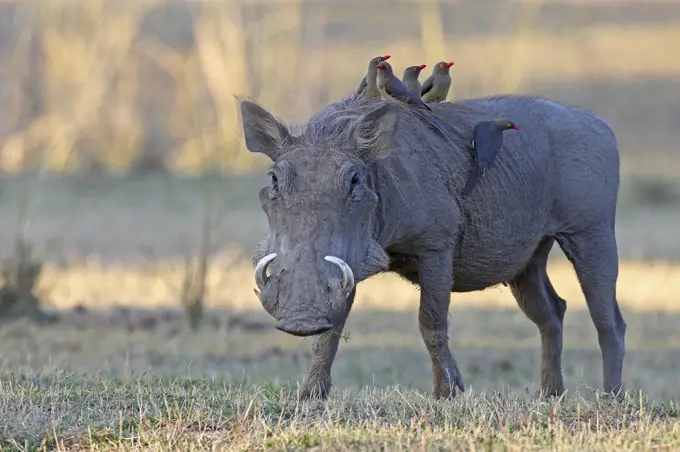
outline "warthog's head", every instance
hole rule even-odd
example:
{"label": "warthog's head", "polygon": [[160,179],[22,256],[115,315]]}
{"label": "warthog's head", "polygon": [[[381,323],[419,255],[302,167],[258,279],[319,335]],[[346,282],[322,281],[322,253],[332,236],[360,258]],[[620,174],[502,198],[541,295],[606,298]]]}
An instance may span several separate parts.
{"label": "warthog's head", "polygon": [[292,134],[289,128],[260,106],[250,101],[242,101],[240,105],[247,149],[267,155],[274,163],[268,172],[269,184],[259,191],[259,198],[269,223],[268,241],[255,256],[255,274],[260,301],[269,314],[278,320],[277,329],[298,336],[310,336],[330,330],[337,315],[345,310],[347,298],[359,281],[388,268],[387,253],[373,240],[378,226],[374,220],[379,199],[373,185],[374,163],[376,159],[391,152],[398,115],[396,106],[383,102],[367,102],[365,111],[325,110],[310,120],[299,135]]}

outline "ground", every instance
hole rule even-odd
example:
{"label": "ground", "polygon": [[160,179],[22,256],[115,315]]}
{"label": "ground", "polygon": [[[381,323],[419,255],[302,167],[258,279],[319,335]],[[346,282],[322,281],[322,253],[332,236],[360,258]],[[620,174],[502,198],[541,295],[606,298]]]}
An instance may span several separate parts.
{"label": "ground", "polygon": [[[201,329],[192,333],[177,305],[175,287],[181,275],[182,234],[190,240],[201,220],[196,207],[199,183],[188,181],[173,182],[176,192],[156,181],[46,182],[31,210],[32,221],[27,234],[47,259],[40,289],[56,317],[55,323],[38,325],[23,320],[0,324],[0,445],[5,449],[179,450],[376,450],[541,449],[604,450],[677,449],[680,445],[680,385],[680,303],[680,264],[622,261],[618,290],[628,328],[624,380],[630,393],[619,403],[597,392],[602,383],[601,361],[596,334],[571,269],[563,260],[551,261],[549,271],[559,293],[567,300],[563,365],[567,395],[563,400],[542,403],[536,396],[540,359],[538,330],[516,307],[505,287],[452,297],[450,342],[468,390],[450,403],[435,401],[430,394],[432,382],[429,360],[417,328],[417,290],[392,275],[363,282],[333,369],[334,387],[328,402],[297,403],[296,390],[310,362],[311,339],[300,339],[277,332],[252,293],[252,267],[227,248],[218,250],[209,277],[209,307]],[[258,182],[241,180],[236,184],[222,181],[229,206],[218,241],[221,248],[233,243],[251,244],[266,230],[253,189]],[[9,254],[19,189],[16,180],[3,180],[0,186],[0,210],[2,258]],[[626,204],[621,207],[619,230],[629,232],[622,241],[622,254],[633,257],[636,249],[653,249],[651,235],[633,235],[641,208]],[[652,224],[668,238],[669,224]],[[57,237],[61,246],[43,246]],[[674,214],[660,210],[658,217],[669,218]]]}

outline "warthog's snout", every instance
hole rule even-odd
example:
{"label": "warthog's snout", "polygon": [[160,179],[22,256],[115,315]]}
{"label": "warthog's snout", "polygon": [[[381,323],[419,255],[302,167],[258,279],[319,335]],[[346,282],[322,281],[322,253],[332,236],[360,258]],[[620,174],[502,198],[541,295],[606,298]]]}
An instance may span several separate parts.
{"label": "warthog's snout", "polygon": [[276,323],[275,328],[279,330],[292,335],[301,337],[317,335],[333,329],[332,323],[326,319],[321,319],[314,321],[307,319],[282,319]]}
{"label": "warthog's snout", "polygon": [[[310,336],[320,334],[333,329],[332,320],[338,311],[344,310],[346,297],[352,292],[355,285],[355,278],[352,269],[343,259],[330,255],[324,257],[328,268],[309,269],[295,265],[285,278],[268,276],[267,269],[277,257],[277,253],[271,253],[260,259],[255,266],[255,276],[259,296],[264,308],[278,321],[275,327],[279,330],[295,336]],[[334,291],[330,291],[329,279],[341,277],[341,281]]]}
{"label": "warthog's snout", "polygon": [[[354,275],[352,270],[344,260],[335,256],[329,256],[324,257],[325,260],[338,266],[342,273],[342,290],[347,295],[351,292],[354,287],[355,283]],[[256,283],[260,291],[263,290],[269,279],[266,273],[268,267],[277,256],[277,253],[271,253],[260,259],[260,261],[256,264],[255,273]]]}

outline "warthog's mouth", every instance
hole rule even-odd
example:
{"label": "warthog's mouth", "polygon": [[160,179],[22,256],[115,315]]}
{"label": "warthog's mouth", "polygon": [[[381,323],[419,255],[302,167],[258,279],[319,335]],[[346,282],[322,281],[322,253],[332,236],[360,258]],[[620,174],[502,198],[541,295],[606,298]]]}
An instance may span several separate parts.
{"label": "warthog's mouth", "polygon": [[326,319],[320,319],[315,322],[308,319],[282,319],[276,323],[275,328],[289,334],[300,337],[314,336],[328,331],[333,329],[333,325]]}
{"label": "warthog's mouth", "polygon": [[[355,287],[355,279],[353,271],[343,259],[331,255],[325,256],[324,260],[339,270],[342,277],[341,287],[337,293],[333,293],[330,300],[326,300],[323,305],[328,304],[329,312],[319,312],[314,309],[306,313],[301,313],[302,309],[296,309],[295,313],[287,312],[278,305],[278,297],[270,293],[262,295],[269,282],[270,278],[267,274],[267,268],[276,257],[277,253],[271,253],[258,260],[255,269],[255,276],[258,290],[255,291],[267,312],[274,317],[279,319],[275,326],[276,329],[292,335],[301,337],[317,335],[333,329],[334,327],[330,319],[340,311],[344,311],[347,298]],[[300,308],[304,307],[300,300]]]}

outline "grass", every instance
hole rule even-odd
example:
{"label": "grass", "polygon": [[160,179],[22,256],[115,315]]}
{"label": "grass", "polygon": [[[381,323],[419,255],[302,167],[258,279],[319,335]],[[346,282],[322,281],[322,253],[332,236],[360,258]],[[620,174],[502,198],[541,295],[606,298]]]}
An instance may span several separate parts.
{"label": "grass", "polygon": [[334,369],[334,389],[328,403],[297,403],[296,388],[310,362],[310,341],[287,336],[272,329],[272,323],[262,312],[210,311],[206,327],[193,334],[176,311],[62,311],[58,322],[45,328],[22,322],[0,328],[0,411],[3,419],[0,434],[7,448],[38,449],[40,445],[65,450],[168,450],[300,450],[316,448],[338,450],[434,450],[507,448],[610,449],[637,450],[662,446],[671,449],[680,446],[680,420],[676,403],[680,398],[677,382],[680,313],[623,310],[629,326],[624,379],[631,392],[622,403],[615,403],[591,388],[600,386],[601,365],[596,336],[586,313],[576,308],[567,312],[563,368],[569,394],[562,400],[542,403],[535,395],[539,360],[538,332],[518,310],[453,308],[451,316],[452,347],[469,389],[451,403],[435,401],[429,393],[431,381],[429,361],[417,331],[415,312],[356,309],[348,323],[349,340],[341,345]]}
{"label": "grass", "polygon": [[[677,417],[677,407],[670,404],[660,404],[631,397],[621,404],[613,404],[605,399],[587,401],[577,396],[572,401],[559,403],[541,403],[529,397],[492,392],[469,394],[452,404],[436,402],[412,391],[395,388],[380,391],[366,390],[356,394],[343,393],[335,396],[326,404],[298,404],[291,389],[257,388],[242,390],[204,382],[172,381],[146,385],[135,382],[89,382],[85,384],[53,379],[42,382],[44,389],[37,389],[39,383],[13,383],[13,393],[23,401],[15,406],[9,414],[26,421],[25,430],[36,427],[31,421],[34,413],[48,411],[61,417],[63,424],[81,419],[84,412],[99,424],[81,432],[74,430],[48,434],[37,443],[65,450],[351,450],[486,450],[526,448],[610,450],[671,449],[680,445]],[[73,409],[82,404],[88,405],[88,410]],[[15,441],[22,446],[32,443]]]}

